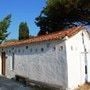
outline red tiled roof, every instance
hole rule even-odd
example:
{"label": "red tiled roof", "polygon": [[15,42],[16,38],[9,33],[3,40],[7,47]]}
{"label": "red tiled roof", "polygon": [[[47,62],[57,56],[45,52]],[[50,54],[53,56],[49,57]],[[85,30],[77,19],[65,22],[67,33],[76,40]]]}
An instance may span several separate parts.
{"label": "red tiled roof", "polygon": [[38,42],[49,41],[54,40],[58,40],[59,38],[59,40],[64,38],[66,36],[70,37],[74,35],[80,31],[82,27],[80,26],[78,27],[74,27],[69,29],[58,31],[60,32],[57,32],[45,35],[34,37],[30,39],[24,40],[19,40],[21,41],[17,40],[19,41],[13,41],[4,43],[0,45],[0,48],[3,48],[13,46],[24,45],[33,43]]}

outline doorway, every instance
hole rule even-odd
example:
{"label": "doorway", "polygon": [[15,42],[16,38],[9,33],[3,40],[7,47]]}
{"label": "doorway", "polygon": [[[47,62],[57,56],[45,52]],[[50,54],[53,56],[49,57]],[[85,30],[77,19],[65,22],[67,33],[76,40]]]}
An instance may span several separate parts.
{"label": "doorway", "polygon": [[6,69],[6,53],[4,52],[3,51],[1,55],[2,63],[2,75],[5,75]]}

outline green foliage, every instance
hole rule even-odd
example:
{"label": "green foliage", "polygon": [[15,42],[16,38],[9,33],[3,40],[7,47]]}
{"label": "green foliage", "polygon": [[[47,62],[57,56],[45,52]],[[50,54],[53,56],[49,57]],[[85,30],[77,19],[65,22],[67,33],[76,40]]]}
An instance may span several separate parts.
{"label": "green foliage", "polygon": [[47,0],[46,5],[41,12],[40,17],[39,15],[36,19],[36,25],[41,28],[40,29],[39,35],[46,34],[47,32],[50,33],[54,32],[58,30],[60,30],[64,28],[68,28],[71,27],[76,26],[76,22],[79,22],[81,24],[90,24],[90,0]]}
{"label": "green foliage", "polygon": [[9,34],[7,31],[8,28],[10,24],[11,20],[11,15],[7,15],[1,22],[0,20],[0,42],[1,44],[3,40],[4,41]]}
{"label": "green foliage", "polygon": [[21,22],[19,26],[19,40],[28,39],[29,37],[29,29],[26,22]]}

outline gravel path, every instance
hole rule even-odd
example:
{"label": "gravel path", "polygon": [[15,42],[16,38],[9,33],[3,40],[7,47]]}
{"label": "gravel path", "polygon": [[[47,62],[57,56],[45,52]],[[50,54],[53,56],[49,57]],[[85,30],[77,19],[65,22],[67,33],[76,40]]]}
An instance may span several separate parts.
{"label": "gravel path", "polygon": [[15,80],[11,80],[4,77],[0,76],[0,90],[33,90],[29,87],[26,87],[19,83],[14,81]]}
{"label": "gravel path", "polygon": [[43,87],[40,88],[35,86],[31,88],[30,86],[26,86],[20,83],[13,80],[14,79],[9,79],[2,76],[0,76],[0,90],[63,90],[61,89],[50,88],[46,87],[42,88]]}

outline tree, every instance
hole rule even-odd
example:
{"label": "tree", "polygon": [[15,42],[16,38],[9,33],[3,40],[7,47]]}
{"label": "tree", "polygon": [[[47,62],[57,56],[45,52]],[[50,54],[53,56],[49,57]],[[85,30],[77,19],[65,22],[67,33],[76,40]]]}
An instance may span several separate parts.
{"label": "tree", "polygon": [[21,22],[19,26],[19,40],[26,39],[30,38],[29,37],[29,29],[26,22]]}
{"label": "tree", "polygon": [[11,15],[7,15],[1,22],[0,20],[0,42],[1,44],[3,40],[4,41],[7,37],[9,34],[7,31],[7,30],[10,25],[11,19]]}
{"label": "tree", "polygon": [[46,4],[46,8],[45,6],[38,17],[36,17],[36,21],[35,22],[38,27],[40,27],[40,31],[39,31],[38,35],[46,34],[47,32],[50,33],[60,30],[64,28],[68,28],[70,27],[77,26],[76,22],[78,22],[80,24],[90,24],[90,0],[47,0]]}

